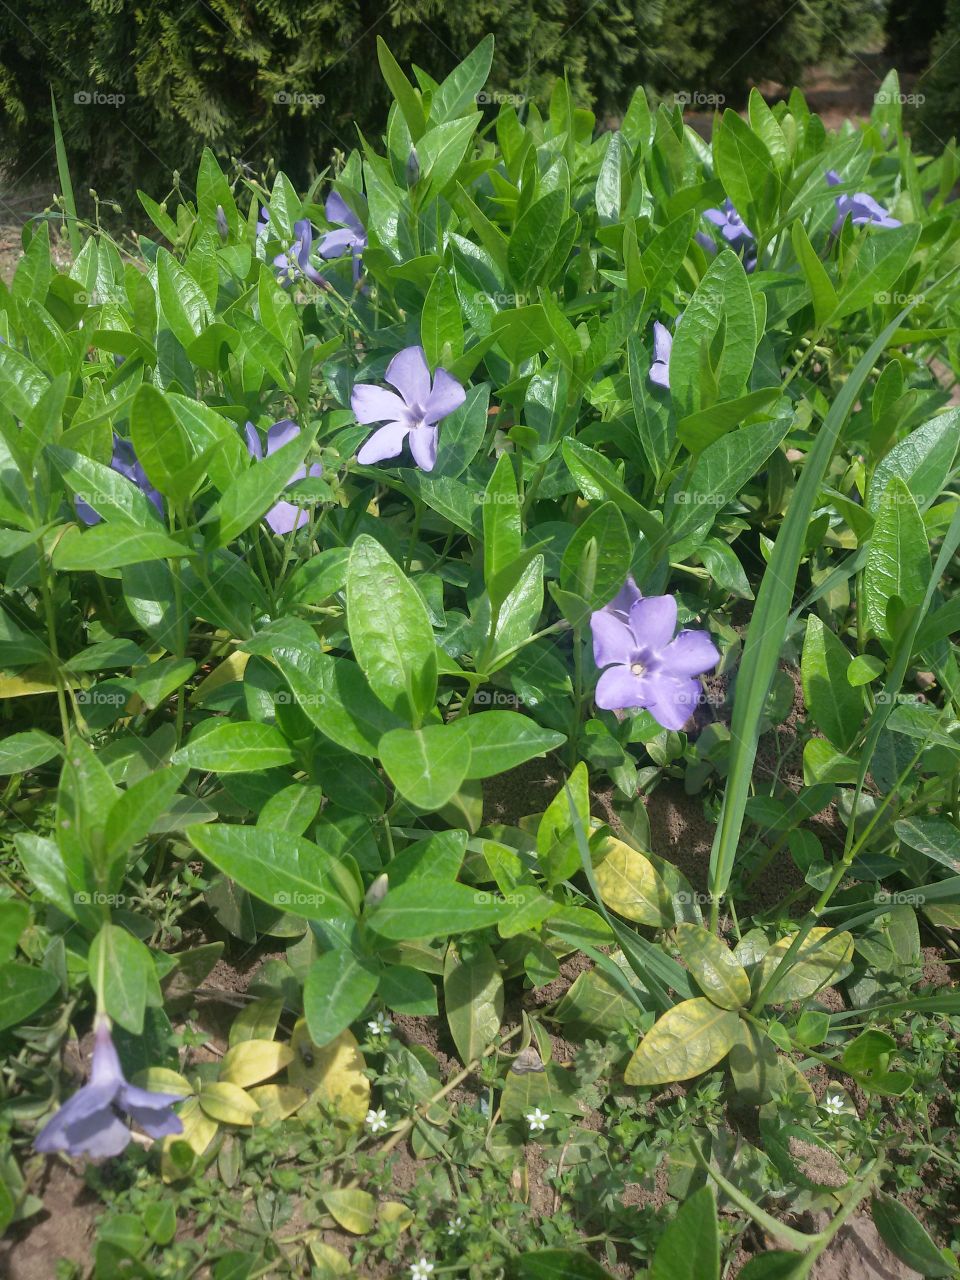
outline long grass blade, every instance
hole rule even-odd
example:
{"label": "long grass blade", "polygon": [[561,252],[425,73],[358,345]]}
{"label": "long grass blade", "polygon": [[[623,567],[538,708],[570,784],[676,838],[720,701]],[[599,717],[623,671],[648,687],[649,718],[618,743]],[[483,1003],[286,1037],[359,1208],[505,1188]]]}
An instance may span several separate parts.
{"label": "long grass blade", "polygon": [[58,172],[66,216],[69,241],[74,259],[78,256],[82,247],[82,239],[78,221],[75,198],[60,124],[53,92],[51,88],[51,105]]}

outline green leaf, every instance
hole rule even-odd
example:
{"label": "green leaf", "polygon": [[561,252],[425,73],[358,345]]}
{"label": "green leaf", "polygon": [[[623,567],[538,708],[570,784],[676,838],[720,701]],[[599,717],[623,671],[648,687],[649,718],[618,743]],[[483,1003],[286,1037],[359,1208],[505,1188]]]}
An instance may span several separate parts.
{"label": "green leaf", "polygon": [[611,1275],[586,1253],[578,1250],[557,1248],[538,1250],[520,1255],[515,1262],[517,1280],[611,1280]]}
{"label": "green leaf", "polygon": [[433,94],[430,111],[431,122],[446,122],[459,116],[468,109],[474,110],[476,97],[485,84],[489,75],[494,52],[494,36],[488,33],[457,67],[453,69]]}
{"label": "green leaf", "polygon": [[387,733],[380,740],[378,752],[388,776],[406,800],[418,808],[428,811],[435,811],[443,807],[456,793],[467,774],[470,762],[469,743],[457,724],[440,724],[417,729],[398,728]]}
{"label": "green leaf", "polygon": [[808,617],[801,662],[801,679],[805,703],[815,723],[838,750],[847,752],[862,727],[864,709],[862,693],[849,682],[848,673],[853,659],[839,638],[813,613]]}
{"label": "green leaf", "polygon": [[947,1251],[940,1251],[924,1227],[909,1209],[890,1196],[876,1191],[872,1195],[871,1206],[874,1222],[882,1239],[895,1256],[925,1277],[955,1277],[958,1272],[957,1260],[949,1261],[953,1256]]}
{"label": "green leaf", "polygon": [[502,453],[488,483],[482,499],[484,566],[484,581],[494,609],[500,605],[516,584],[513,571],[515,565],[521,573],[520,561],[522,528],[520,504],[511,455]]}
{"label": "green leaf", "polygon": [[676,929],[677,944],[683,959],[701,990],[716,1004],[726,1009],[736,1009],[749,1002],[751,990],[748,975],[722,940],[701,926],[682,922]]}
{"label": "green leaf", "polygon": [[866,229],[857,244],[855,252],[850,254],[841,288],[839,305],[832,319],[834,323],[869,306],[889,302],[888,294],[905,270],[915,250],[920,233],[920,224],[914,223],[895,228]]}
{"label": "green leaf", "polygon": [[773,158],[764,143],[734,110],[727,108],[713,136],[713,151],[717,174],[737,210],[755,234],[772,221],[778,208],[781,184]]}
{"label": "green leaf", "polygon": [[693,453],[698,453],[733,428],[738,426],[748,417],[761,410],[780,395],[780,386],[755,390],[734,400],[713,405],[688,416],[677,424],[677,436],[685,447]]}
{"label": "green leaf", "polygon": [[634,545],[619,509],[613,502],[605,502],[591,513],[574,534],[564,551],[561,562],[560,581],[562,590],[576,593],[595,609],[609,602],[621,589],[629,572],[633,558]]}
{"label": "green leaf", "polygon": [[345,950],[336,950],[322,955],[311,964],[304,982],[303,995],[304,1014],[311,1039],[318,1046],[326,1045],[360,1016],[376,991],[378,982],[378,965]]}
{"label": "green leaf", "polygon": [[336,887],[336,859],[309,840],[269,829],[222,824],[193,824],[185,832],[192,845],[218,869],[263,902],[307,919],[318,921],[350,917],[351,913]]}
{"label": "green leaf", "polygon": [[464,345],[464,330],[460,307],[451,271],[442,265],[436,272],[425,297],[421,317],[421,339],[428,363],[431,368],[450,363],[462,354]]}
{"label": "green leaf", "polygon": [[463,884],[425,876],[412,879],[390,890],[380,904],[367,914],[366,920],[370,929],[382,937],[397,941],[443,937],[494,926],[514,909],[498,895],[480,891]]}
{"label": "green leaf", "polygon": [[813,247],[802,223],[799,219],[792,224],[791,233],[794,251],[810,288],[813,302],[815,321],[818,328],[823,328],[837,309],[838,297],[836,290],[822,262]]}
{"label": "green leaf", "polygon": [[204,522],[212,525],[212,545],[216,547],[227,545],[258,521],[277,501],[302,463],[312,443],[310,433],[301,429],[300,434],[272,454],[248,467],[232,481],[220,499],[206,514]]}
{"label": "green leaf", "polygon": [[580,853],[571,817],[567,788],[572,792],[577,813],[584,828],[589,828],[590,816],[589,781],[586,764],[579,762],[570,775],[565,786],[560,789],[542,816],[537,832],[537,855],[547,883],[551,888],[574,874],[580,865]]}
{"label": "green leaf", "polygon": [[549,192],[531,205],[520,217],[510,237],[507,253],[507,258],[510,275],[521,292],[533,288],[543,277],[556,247],[566,207],[566,193],[559,188]]}
{"label": "green leaf", "polygon": [[353,544],[347,575],[347,623],[354,654],[372,690],[387,708],[399,716],[419,724],[434,705],[437,686],[436,645],[428,613],[420,595],[394,560],[374,538],[362,533]]}
{"label": "green leaf", "polygon": [[672,494],[672,505],[668,513],[668,531],[663,537],[673,545],[697,533],[705,533],[713,523],[720,509],[736,496],[763,465],[780,443],[790,424],[785,418],[746,426],[725,435],[706,447],[698,457],[685,484]]}
{"label": "green leaf", "polygon": [[472,715],[456,722],[469,750],[469,761],[465,777],[472,779],[488,778],[518,767],[528,760],[556,749],[566,741],[565,735],[542,727],[529,717],[510,710],[493,710]]}
{"label": "green leaf", "polygon": [[960,874],[960,830],[953,823],[941,818],[926,819],[912,817],[898,820],[894,824],[894,829],[899,839],[910,848]]}
{"label": "green leaf", "polygon": [[404,117],[412,139],[415,144],[422,136],[426,127],[426,118],[420,96],[407,79],[385,41],[378,34],[377,39],[377,54],[381,72]]}
{"label": "green leaf", "polygon": [[0,776],[26,772],[47,762],[63,752],[63,747],[59,741],[43,731],[35,729],[12,734],[0,741]]}
{"label": "green leaf", "polygon": [[960,407],[948,410],[925,423],[891,448],[876,465],[867,488],[865,507],[873,515],[882,508],[888,484],[892,476],[899,476],[915,499],[920,510],[925,510],[932,505],[947,481],[957,450],[958,430],[960,426]]}
{"label": "green leaf", "polygon": [[[730,250],[722,249],[700,282],[675,334],[669,365],[672,400],[680,416],[684,417],[708,406],[712,399],[723,401],[735,399],[743,394],[753,367],[758,338],[756,310],[745,271],[739,257]],[[704,380],[705,362],[722,323],[723,327],[723,345],[712,375],[716,390],[715,396]]]}
{"label": "green leaf", "polygon": [[930,573],[929,543],[923,521],[910,490],[898,475],[893,475],[887,484],[868,548],[863,573],[863,604],[867,622],[877,636],[890,639],[887,611],[892,600],[898,599],[908,608],[918,606],[923,599]]}
{"label": "green leaf", "polygon": [[157,489],[175,503],[182,503],[189,495],[197,479],[192,466],[194,456],[185,433],[163,393],[151,384],[144,384],[137,390],[130,412],[130,427],[132,444],[148,478]]}
{"label": "green leaf", "polygon": [[114,519],[156,532],[162,527],[156,508],[137,485],[111,468],[73,451],[58,446],[48,445],[46,452],[74,494],[86,502],[108,521]]}
{"label": "green leaf", "polygon": [[194,733],[190,741],[172,756],[172,763],[185,765],[195,769],[220,773],[244,773],[290,764],[294,757],[283,734],[272,725],[251,721],[223,722],[208,730]]}
{"label": "green leaf", "polygon": [[717,1064],[726,1056],[737,1040],[740,1022],[736,1012],[719,1008],[705,997],[683,1001],[663,1014],[641,1041],[628,1064],[624,1076],[626,1083],[633,1086],[648,1086],[688,1079],[701,1074]]}
{"label": "green leaf", "polygon": [[152,955],[148,949],[139,939],[122,927],[105,923],[90,946],[88,965],[91,983],[106,1011],[112,1019],[134,1035],[140,1035],[143,1030],[144,1015],[148,997],[157,984]]}
{"label": "green leaf", "polygon": [[706,1185],[693,1192],[680,1206],[675,1216],[661,1236],[649,1272],[649,1280],[720,1280],[720,1248],[716,1204],[712,1187]]}
{"label": "green leaf", "polygon": [[445,1013],[452,1037],[462,1062],[466,1065],[478,1059],[499,1033],[504,1007],[504,987],[499,965],[489,945],[472,947],[463,955],[451,942],[446,951],[443,980]]}
{"label": "green leaf", "polygon": [[107,816],[104,832],[107,859],[112,863],[150,833],[155,822],[168,811],[186,774],[186,768],[163,767],[133,783],[112,806]]}
{"label": "green leaf", "polygon": [[186,348],[213,319],[208,301],[202,290],[192,277],[167,250],[161,247],[157,252],[157,292],[163,317],[167,325],[182,346]]}
{"label": "green leaf", "polygon": [[12,962],[0,965],[0,1032],[15,1026],[29,1017],[46,1003],[60,986],[55,974],[47,970]]}
{"label": "green leaf", "polygon": [[191,553],[185,545],[158,529],[154,531],[118,521],[97,524],[81,532],[75,528],[69,529],[57,543],[52,554],[52,563],[60,571],[108,571],[157,559],[174,558],[178,560]]}

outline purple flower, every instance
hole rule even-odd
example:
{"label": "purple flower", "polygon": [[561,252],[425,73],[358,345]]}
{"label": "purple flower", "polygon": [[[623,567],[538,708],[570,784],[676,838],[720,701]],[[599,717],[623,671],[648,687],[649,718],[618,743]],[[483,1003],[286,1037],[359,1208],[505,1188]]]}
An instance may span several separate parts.
{"label": "purple flower", "polygon": [[110,1034],[110,1019],[100,1013],[96,1019],[90,1079],[57,1112],[36,1137],[34,1147],[41,1152],[65,1151],[72,1156],[108,1157],[117,1155],[127,1147],[131,1136],[129,1128],[120,1115],[121,1110],[153,1139],[183,1132],[182,1122],[171,1108],[179,1099],[178,1095],[151,1092],[129,1084],[125,1078]]}
{"label": "purple flower", "polygon": [[[130,480],[144,493],[162,517],[164,513],[163,500],[158,490],[150,483],[142,466],[137,457],[132,444],[115,433],[113,439],[114,444],[112,459],[110,465],[111,469]],[[74,504],[77,516],[86,525],[98,524],[102,518],[92,506],[80,497],[75,497]]]}
{"label": "purple flower", "polygon": [[[853,194],[841,194],[835,197],[837,216],[831,231],[832,236],[838,235],[848,215],[855,227],[872,223],[882,227],[897,227],[902,225],[900,220],[894,217],[869,194],[860,192]],[[830,186],[838,185],[842,180],[836,170],[828,170],[824,177]]]}
{"label": "purple flower", "polygon": [[421,346],[411,346],[393,357],[384,377],[400,394],[369,384],[357,384],[352,391],[351,405],[359,423],[366,425],[381,422],[388,424],[375,431],[358,451],[357,461],[365,465],[398,456],[406,438],[416,464],[425,472],[431,471],[436,463],[439,422],[463,404],[466,398],[464,388],[444,368],[437,368],[432,383],[424,351]]}
{"label": "purple flower", "polygon": [[742,257],[745,270],[752,271],[756,265],[756,253],[750,251],[755,239],[753,232],[746,226],[730,199],[726,199],[723,209],[714,208],[708,209],[703,213],[706,219],[718,228],[731,249]]}
{"label": "purple flower", "polygon": [[[306,523],[309,517],[305,509],[285,500],[279,500],[266,514],[265,519],[276,534],[285,535]],[[267,431],[266,455],[270,456],[278,449],[300,435],[300,428],[292,420],[286,419],[273,424]],[[247,421],[244,431],[248,452],[258,461],[263,459],[264,453],[259,434],[253,422]],[[288,484],[307,476],[318,477],[322,474],[322,465],[316,462],[308,469],[302,465],[296,469],[289,479]]]}
{"label": "purple flower", "polygon": [[650,368],[649,375],[651,382],[665,389],[670,390],[669,373],[669,364],[672,347],[673,338],[669,330],[659,321],[655,321],[653,327],[654,334],[653,343],[653,360]]}
{"label": "purple flower", "polygon": [[594,659],[602,670],[595,696],[598,707],[608,710],[645,708],[663,728],[679,731],[692,715],[701,692],[699,682],[692,678],[714,668],[720,656],[707,632],[683,630],[674,638],[677,616],[676,598],[666,595],[642,598],[632,579],[628,579],[623,589],[609,604],[591,614]]}
{"label": "purple flower", "polygon": [[323,286],[325,282],[322,276],[310,262],[310,254],[313,238],[313,229],[309,219],[301,219],[294,224],[295,241],[288,248],[273,259],[273,265],[281,284],[286,285],[306,278],[316,285]]}
{"label": "purple flower", "polygon": [[328,221],[342,229],[327,232],[319,245],[319,253],[325,259],[338,258],[349,252],[352,256],[354,283],[359,279],[361,253],[367,246],[367,238],[365,228],[356,215],[337,192],[331,192],[326,201],[325,212]]}

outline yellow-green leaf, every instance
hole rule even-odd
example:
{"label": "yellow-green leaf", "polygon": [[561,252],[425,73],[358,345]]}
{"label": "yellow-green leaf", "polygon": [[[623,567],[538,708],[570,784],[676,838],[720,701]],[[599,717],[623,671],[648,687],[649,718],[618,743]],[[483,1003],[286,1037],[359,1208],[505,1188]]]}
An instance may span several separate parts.
{"label": "yellow-green leaf", "polygon": [[682,1002],[665,1013],[644,1037],[627,1066],[624,1077],[627,1084],[637,1086],[652,1085],[687,1079],[703,1073],[721,1061],[736,1043],[740,1020],[735,1012],[719,1008],[706,998],[695,998]]}
{"label": "yellow-green leaf", "polygon": [[289,1046],[270,1040],[251,1039],[237,1044],[228,1050],[221,1063],[220,1080],[244,1089],[268,1079],[279,1072],[294,1059],[294,1052]]}
{"label": "yellow-green leaf", "polygon": [[598,890],[605,905],[629,920],[656,927],[666,927],[674,922],[675,916],[672,909],[670,892],[650,861],[641,853],[614,837],[608,836],[591,843],[591,851]]}
{"label": "yellow-green leaf", "polygon": [[372,1230],[375,1222],[376,1203],[372,1195],[364,1191],[356,1189],[335,1189],[324,1193],[323,1201],[331,1216],[346,1230],[357,1235],[366,1234]]}
{"label": "yellow-green leaf", "polygon": [[187,1078],[178,1072],[162,1067],[152,1067],[138,1072],[132,1077],[132,1083],[139,1087],[153,1092],[174,1093],[182,1097],[189,1097],[193,1092],[193,1088]]}
{"label": "yellow-green leaf", "polygon": [[[790,1000],[805,999],[827,984],[850,959],[853,952],[853,938],[849,932],[843,930],[824,944],[821,940],[831,931],[825,927],[815,927],[810,931],[793,960],[790,970],[778,984],[773,994],[774,1001],[778,1003]],[[776,942],[765,955],[761,973],[761,985],[766,985],[780,964],[792,941],[792,935]]]}
{"label": "yellow-green leaf", "polygon": [[725,944],[717,937],[701,926],[683,922],[676,929],[677,944],[683,959],[701,990],[716,1004],[726,1009],[736,1009],[749,1002],[751,991],[748,975]]}
{"label": "yellow-green leaf", "polygon": [[202,1111],[197,1098],[190,1098],[179,1108],[178,1113],[183,1127],[181,1133],[167,1136],[163,1141],[163,1151],[161,1161],[161,1174],[165,1181],[171,1181],[180,1175],[180,1167],[173,1157],[170,1149],[176,1144],[181,1147],[186,1146],[197,1156],[202,1156],[217,1133],[218,1123]]}
{"label": "yellow-green leaf", "polygon": [[301,1088],[291,1085],[266,1084],[251,1088],[248,1092],[249,1096],[261,1108],[257,1118],[258,1124],[273,1124],[296,1112],[306,1101],[307,1095]]}
{"label": "yellow-green leaf", "polygon": [[308,1245],[315,1265],[317,1280],[336,1280],[336,1277],[352,1275],[352,1267],[347,1257],[331,1246],[319,1240],[314,1240]]}
{"label": "yellow-green leaf", "polygon": [[378,1210],[379,1220],[384,1223],[396,1224],[400,1231],[408,1229],[414,1221],[413,1211],[406,1205],[400,1202],[387,1201],[380,1204]]}
{"label": "yellow-green leaf", "polygon": [[339,1120],[356,1127],[362,1126],[370,1101],[370,1081],[364,1073],[365,1062],[353,1033],[348,1029],[324,1046],[317,1046],[310,1037],[304,1019],[296,1023],[290,1044],[295,1055],[288,1069],[289,1082],[307,1092],[309,1105],[319,1106]]}
{"label": "yellow-green leaf", "polygon": [[246,1126],[252,1125],[254,1116],[258,1113],[259,1107],[242,1089],[233,1084],[222,1082],[204,1084],[199,1095],[199,1104],[203,1111],[212,1119],[222,1123]]}

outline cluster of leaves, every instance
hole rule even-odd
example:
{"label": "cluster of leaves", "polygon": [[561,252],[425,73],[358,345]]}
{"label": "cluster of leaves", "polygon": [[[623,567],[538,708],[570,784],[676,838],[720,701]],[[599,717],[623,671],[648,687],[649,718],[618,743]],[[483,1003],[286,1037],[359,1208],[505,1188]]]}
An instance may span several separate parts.
{"label": "cluster of leaves", "polygon": [[[14,892],[1,905],[0,1025],[29,1047],[59,994],[55,1044],[93,1000],[129,1035],[170,1037],[171,1000],[210,969],[218,948],[162,946],[187,921],[243,940],[286,939],[270,978],[310,1056],[351,1049],[351,1028],[379,1007],[418,1017],[444,1013],[464,1068],[477,1069],[500,1043],[509,983],[548,984],[576,950],[591,959],[555,1014],[591,1038],[628,1031],[624,1086],[645,1091],[726,1065],[733,1098],[761,1111],[767,1144],[797,1180],[795,1117],[816,1111],[801,1064],[824,1063],[872,1096],[901,1096],[915,1085],[880,1023],[906,1012],[957,1013],[956,993],[913,992],[924,929],[960,924],[957,603],[947,579],[960,541],[956,415],[930,364],[956,362],[959,222],[948,199],[958,176],[954,153],[916,159],[902,130],[895,76],[864,129],[829,136],[801,97],[718,117],[711,146],[638,90],[617,132],[602,132],[558,80],[547,113],[503,105],[491,130],[475,106],[493,58],[488,39],[441,83],[418,71],[415,87],[383,44],[379,62],[393,96],[384,145],[349,154],[332,185],[366,233],[358,279],[348,258],[306,265],[305,223],[328,225],[318,188],[231,186],[208,151],[199,166],[196,203],[143,204],[169,248],[142,236],[133,255],[69,218],[77,256],[65,272],[53,268],[47,220],[31,229],[12,287],[0,291],[0,551],[4,575],[0,690],[24,719],[0,750],[9,806],[35,817],[15,833]],[[668,732],[645,711],[596,708],[589,622],[632,577],[645,595],[675,595],[681,621],[709,626],[733,680],[732,722]],[[300,1111],[309,1089],[262,1082],[295,1060],[274,1038],[277,1016],[215,1069],[157,1081],[184,1096],[185,1136],[166,1145],[165,1176],[188,1176],[219,1140],[216,1127]],[[355,387],[381,383],[392,357],[415,346],[466,389],[464,403],[441,422],[435,467],[356,461],[369,430],[349,408]],[[671,768],[720,807],[706,896],[651,847],[638,792]],[[524,1043],[544,1068],[498,1076],[504,1141],[522,1142],[530,1112],[560,1118],[580,1110],[542,1028],[524,1023]],[[798,658],[804,702],[802,778],[753,776],[759,735],[785,715],[777,671]],[[543,812],[483,813],[499,777],[551,752],[555,797]],[[775,855],[801,873],[789,903],[755,921],[746,880]],[[750,230],[751,261],[707,236],[705,214],[730,200]],[[878,1184],[886,1153],[857,1151],[840,1176],[848,1212]],[[691,1152],[730,1199],[769,1231],[774,1222],[697,1139]],[[428,1080],[408,1122],[426,1152],[445,1139]],[[608,776],[624,814],[618,835],[593,818],[591,783]],[[653,320],[674,327],[668,390],[650,380]],[[830,1239],[781,1228],[794,1272],[803,1276]],[[252,457],[243,432],[290,419],[298,430],[264,458]],[[281,537],[265,520],[282,496],[304,512]],[[373,1214],[364,1192],[339,1185],[326,1206]],[[890,214],[838,218],[868,188]],[[117,437],[136,452],[142,478],[114,465]],[[810,1005],[825,986],[840,984],[845,1008]],[[702,1196],[694,1208],[710,1241],[715,1210]],[[914,671],[925,672],[925,699],[903,691]],[[733,937],[719,930],[721,903],[730,894]],[[173,883],[177,912],[157,914]],[[829,832],[809,820],[833,806]]]}

